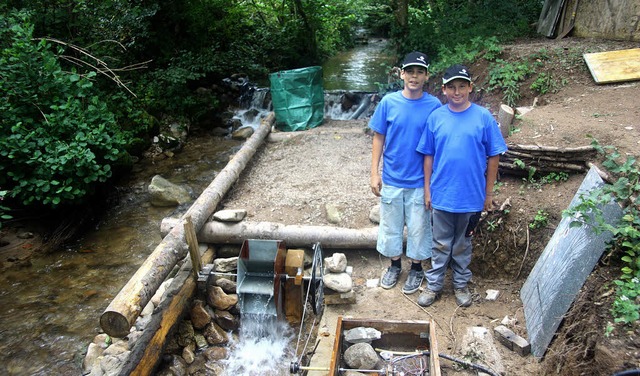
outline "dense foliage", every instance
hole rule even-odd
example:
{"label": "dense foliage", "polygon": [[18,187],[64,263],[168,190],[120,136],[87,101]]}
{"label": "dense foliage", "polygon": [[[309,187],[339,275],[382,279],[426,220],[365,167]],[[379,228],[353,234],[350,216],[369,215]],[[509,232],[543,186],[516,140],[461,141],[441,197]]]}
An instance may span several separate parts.
{"label": "dense foliage", "polygon": [[95,191],[96,186],[109,180],[118,166],[126,165],[130,154],[141,154],[164,117],[179,118],[192,123],[201,121],[224,108],[223,89],[216,91],[223,79],[237,73],[247,74],[253,80],[264,80],[269,72],[321,64],[325,58],[354,45],[357,29],[367,29],[371,35],[393,38],[399,56],[412,49],[426,51],[443,63],[449,59],[471,58],[479,51],[494,48],[500,40],[529,34],[541,8],[540,0],[519,0],[507,3],[495,0],[476,1],[412,0],[252,0],[209,0],[176,2],[127,0],[11,0],[0,4],[0,80],[2,100],[0,106],[0,189],[2,200],[0,220],[11,215],[11,207],[41,205],[52,207],[81,202]]}

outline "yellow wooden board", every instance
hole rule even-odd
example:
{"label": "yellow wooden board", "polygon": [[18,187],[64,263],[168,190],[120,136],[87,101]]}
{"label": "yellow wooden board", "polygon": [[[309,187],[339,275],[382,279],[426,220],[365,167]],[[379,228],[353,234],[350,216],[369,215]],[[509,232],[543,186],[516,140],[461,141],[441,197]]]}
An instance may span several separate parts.
{"label": "yellow wooden board", "polygon": [[600,84],[627,81],[640,80],[640,48],[594,53],[588,53],[583,55],[586,63],[596,83]]}

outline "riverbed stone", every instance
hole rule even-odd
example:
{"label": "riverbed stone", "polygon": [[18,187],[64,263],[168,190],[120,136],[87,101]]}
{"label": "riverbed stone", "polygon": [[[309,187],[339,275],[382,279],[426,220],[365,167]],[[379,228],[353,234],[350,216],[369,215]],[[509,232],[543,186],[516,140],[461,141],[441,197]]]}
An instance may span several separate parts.
{"label": "riverbed stone", "polygon": [[347,259],[345,253],[335,253],[330,257],[325,258],[325,265],[328,272],[335,273],[341,273],[346,271],[347,265]]}
{"label": "riverbed stone", "polygon": [[182,357],[188,365],[194,362],[195,358],[195,354],[193,350],[192,350],[189,345],[188,347],[183,348],[182,355]]}
{"label": "riverbed stone", "polygon": [[187,369],[188,365],[187,365],[186,361],[179,356],[175,355],[170,355],[169,361],[165,367],[156,375],[161,376],[180,376],[187,375]]}
{"label": "riverbed stone", "polygon": [[150,202],[153,206],[164,207],[181,205],[192,201],[192,199],[188,189],[182,186],[172,183],[166,179],[159,175],[155,175],[152,179],[148,187],[148,191],[150,195]]}
{"label": "riverbed stone", "polygon": [[343,357],[349,368],[358,369],[374,369],[379,360],[378,356],[371,344],[365,343],[359,343],[351,346],[344,351]]}
{"label": "riverbed stone", "polygon": [[240,222],[246,217],[247,213],[247,209],[226,209],[218,211],[213,214],[213,218],[218,221],[225,222]]}
{"label": "riverbed stone", "polygon": [[323,280],[325,287],[338,292],[343,293],[350,292],[353,288],[353,282],[351,277],[346,273],[328,273],[323,276]]}
{"label": "riverbed stone", "polygon": [[237,283],[225,277],[217,277],[215,280],[215,285],[221,287],[224,292],[228,294],[235,293],[237,288]]}
{"label": "riverbed stone", "polygon": [[188,320],[184,320],[180,322],[178,327],[177,338],[177,342],[181,347],[185,347],[194,341],[194,337],[195,331],[192,322]]}
{"label": "riverbed stone", "polygon": [[220,310],[215,310],[215,316],[214,320],[219,326],[228,331],[233,331],[239,328],[239,318],[228,311]]}
{"label": "riverbed stone", "polygon": [[238,257],[232,257],[228,258],[218,258],[214,260],[213,265],[216,272],[224,273],[228,273],[235,272],[237,268]]}
{"label": "riverbed stone", "polygon": [[205,327],[203,334],[209,344],[213,345],[217,345],[226,344],[229,340],[227,335],[224,329],[222,329],[219,325],[213,322]]}
{"label": "riverbed stone", "polygon": [[237,140],[243,140],[247,139],[253,135],[254,131],[255,130],[251,127],[242,127],[232,133],[232,139]]}
{"label": "riverbed stone", "polygon": [[195,300],[191,309],[190,316],[194,328],[199,330],[204,328],[212,320],[212,316],[205,303],[201,300]]}
{"label": "riverbed stone", "polygon": [[97,365],[99,365],[99,356],[100,358],[105,350],[95,343],[90,343],[87,349],[87,352],[83,361],[82,369],[84,374],[91,372],[92,368]]}
{"label": "riverbed stone", "polygon": [[209,286],[207,290],[207,304],[217,309],[222,310],[228,310],[234,306],[238,303],[238,298],[237,294],[228,294],[223,291],[221,287],[215,286]]}
{"label": "riverbed stone", "polygon": [[204,350],[203,353],[207,360],[212,361],[217,361],[225,359],[228,357],[228,349],[225,347],[217,346],[213,346]]}

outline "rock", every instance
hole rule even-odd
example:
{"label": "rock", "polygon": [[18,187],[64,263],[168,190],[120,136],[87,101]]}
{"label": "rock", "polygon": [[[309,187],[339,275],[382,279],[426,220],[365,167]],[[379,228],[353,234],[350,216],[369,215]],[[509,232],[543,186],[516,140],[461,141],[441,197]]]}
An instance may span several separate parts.
{"label": "rock", "polygon": [[499,295],[499,291],[497,290],[490,289],[486,290],[486,295],[485,300],[493,301],[497,300],[497,299]]}
{"label": "rock", "polygon": [[359,343],[351,346],[343,352],[343,359],[349,368],[358,369],[374,369],[379,360],[377,353],[371,345],[367,343]]}
{"label": "rock", "polygon": [[94,343],[90,343],[87,349],[87,352],[83,361],[82,369],[84,374],[89,373],[95,365],[99,365],[99,361],[98,358],[103,355],[104,349],[98,345]]}
{"label": "rock", "polygon": [[353,288],[353,282],[351,277],[346,273],[328,273],[323,276],[323,280],[325,287],[338,292],[345,293],[351,291]]}
{"label": "rock", "polygon": [[204,328],[208,324],[212,321],[212,316],[202,300],[195,300],[191,309],[190,315],[191,321],[195,329],[199,330]]}
{"label": "rock", "polygon": [[339,224],[341,221],[341,214],[340,210],[336,205],[332,204],[327,204],[326,203],[325,208],[327,219],[327,221],[333,224]]}
{"label": "rock", "polygon": [[478,359],[477,363],[483,364],[488,366],[498,374],[505,374],[505,368],[503,364],[501,356],[494,344],[493,336],[490,330],[484,327],[469,327],[461,343],[461,348],[465,350],[464,357],[470,359]]}
{"label": "rock", "polygon": [[230,294],[236,293],[237,289],[237,283],[225,277],[217,277],[215,280],[214,284],[222,288],[222,289],[225,293]]}
{"label": "rock", "polygon": [[379,224],[380,222],[380,205],[378,204],[371,208],[369,214],[369,218],[372,223]]}
{"label": "rock", "polygon": [[254,131],[255,130],[251,127],[244,127],[237,130],[232,133],[232,139],[237,140],[244,140],[249,138],[253,135]]}
{"label": "rock", "polygon": [[381,332],[374,328],[368,327],[356,327],[351,329],[344,332],[344,340],[348,342],[353,344],[360,343],[370,343],[374,340],[378,340],[381,339]]}
{"label": "rock", "polygon": [[179,356],[175,355],[170,355],[170,359],[168,363],[158,374],[158,376],[187,376],[187,368],[188,366],[184,359]]}
{"label": "rock", "polygon": [[238,257],[232,257],[230,258],[218,258],[214,260],[213,264],[215,272],[228,273],[235,272],[237,268]]}
{"label": "rock", "polygon": [[162,207],[169,206],[174,206],[184,204],[192,201],[191,195],[187,189],[170,182],[159,175],[155,175],[148,187],[148,191],[151,197],[149,202],[154,206]]}
{"label": "rock", "polygon": [[177,342],[180,346],[185,347],[194,342],[195,331],[191,321],[184,320],[180,322],[178,327],[177,338]]}
{"label": "rock", "polygon": [[239,325],[239,321],[238,317],[232,314],[228,311],[216,310],[215,313],[215,318],[214,320],[219,326],[228,331],[233,331],[238,329]]}
{"label": "rock", "polygon": [[335,253],[330,257],[325,258],[325,265],[328,272],[335,273],[341,273],[346,271],[347,263],[346,255],[343,253]]}
{"label": "rock", "polygon": [[220,326],[215,323],[210,323],[204,330],[203,334],[205,338],[210,345],[218,345],[225,344],[229,341],[226,332]]}
{"label": "rock", "polygon": [[213,346],[204,350],[204,355],[208,361],[217,361],[225,359],[228,357],[228,349],[225,347]]}
{"label": "rock", "polygon": [[208,304],[216,309],[223,310],[227,310],[237,304],[238,298],[237,294],[226,294],[220,287],[216,286],[209,286],[207,293],[207,304]]}
{"label": "rock", "polygon": [[191,348],[189,347],[184,347],[182,353],[182,357],[188,365],[194,362],[195,358],[195,354]]}
{"label": "rock", "polygon": [[245,218],[247,213],[246,209],[227,209],[218,211],[213,214],[213,218],[218,221],[227,222],[240,222]]}

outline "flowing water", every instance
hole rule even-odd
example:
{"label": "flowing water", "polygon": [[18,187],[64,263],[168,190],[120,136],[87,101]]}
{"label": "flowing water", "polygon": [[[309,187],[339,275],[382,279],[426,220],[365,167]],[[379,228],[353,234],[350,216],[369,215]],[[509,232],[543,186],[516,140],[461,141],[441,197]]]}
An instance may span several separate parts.
{"label": "flowing water", "polygon": [[[232,154],[242,146],[240,141],[203,136],[189,140],[183,151],[176,153],[175,157],[155,162],[146,160],[139,164],[129,178],[120,184],[121,198],[118,204],[107,212],[97,225],[74,244],[45,255],[35,254],[29,266],[6,270],[0,273],[0,375],[79,375],[87,346],[100,331],[99,319],[104,310],[132,275],[161,241],[160,226],[162,219],[187,208],[159,208],[151,206],[146,188],[154,175],[158,174],[174,183],[187,185],[192,189],[194,198],[201,193],[224,167]],[[324,66],[326,90],[349,90],[376,91],[375,82],[386,82],[386,72],[393,61],[384,53],[385,43],[370,43],[337,56]],[[292,339],[289,328],[274,329],[285,345],[269,345],[259,339],[236,345],[241,354],[255,354],[254,348],[282,348],[282,354],[286,354],[285,346]],[[237,113],[244,123],[255,127],[260,121],[260,115],[269,110],[260,100],[264,99],[264,90],[259,90],[252,105],[259,108],[257,114],[242,110]],[[334,105],[327,105],[328,118],[344,116]],[[273,353],[266,358],[274,359]]]}

